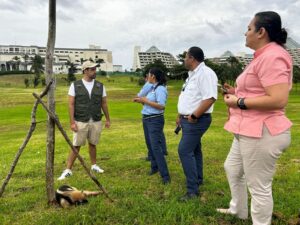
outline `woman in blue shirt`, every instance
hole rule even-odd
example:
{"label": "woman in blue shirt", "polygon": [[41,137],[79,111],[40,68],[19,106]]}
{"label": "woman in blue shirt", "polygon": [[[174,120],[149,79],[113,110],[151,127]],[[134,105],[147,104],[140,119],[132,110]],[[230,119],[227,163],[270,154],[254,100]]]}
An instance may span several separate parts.
{"label": "woman in blue shirt", "polygon": [[145,97],[138,97],[134,98],[134,101],[143,104],[143,108],[142,110],[144,131],[145,135],[145,139],[148,149],[150,150],[151,168],[149,175],[153,175],[159,171],[162,178],[163,185],[170,183],[170,177],[166,161],[164,155],[162,143],[161,138],[163,134],[164,120],[164,111],[168,93],[166,87],[166,79],[164,74],[159,68],[153,68],[149,70],[148,78],[148,82],[153,85],[150,90]]}
{"label": "woman in blue shirt", "polygon": [[[146,74],[145,77],[145,83],[141,90],[140,91],[137,95],[137,97],[143,97],[147,96],[148,93],[152,90],[153,84],[149,83],[148,80],[148,74]],[[160,141],[162,142],[161,144],[163,153],[164,155],[168,155],[168,154],[164,132],[162,132],[162,136]],[[151,157],[150,154],[150,150],[148,149],[149,143],[147,143],[148,154],[146,158],[145,157],[146,161],[150,161]],[[148,138],[147,140],[146,138],[146,142],[149,142]],[[145,130],[144,128],[144,132],[146,132]]]}

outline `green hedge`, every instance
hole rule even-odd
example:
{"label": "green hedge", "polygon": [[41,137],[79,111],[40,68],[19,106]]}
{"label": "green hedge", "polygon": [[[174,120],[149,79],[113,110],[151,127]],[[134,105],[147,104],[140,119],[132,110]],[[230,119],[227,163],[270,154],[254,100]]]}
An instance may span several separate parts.
{"label": "green hedge", "polygon": [[0,76],[3,75],[13,75],[11,74],[17,75],[32,74],[34,74],[32,72],[28,71],[0,71]]}

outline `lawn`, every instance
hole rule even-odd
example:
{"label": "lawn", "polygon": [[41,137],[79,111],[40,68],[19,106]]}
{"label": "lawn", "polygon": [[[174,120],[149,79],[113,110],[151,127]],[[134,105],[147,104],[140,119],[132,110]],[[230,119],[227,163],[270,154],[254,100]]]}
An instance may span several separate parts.
{"label": "lawn", "polygon": [[[112,76],[109,81],[104,77],[96,77],[104,83],[107,90],[109,109],[112,123],[110,129],[104,129],[101,138],[97,153],[99,165],[104,168],[105,173],[97,176],[103,186],[108,190],[109,194],[115,201],[111,203],[102,195],[89,199],[89,204],[83,206],[64,209],[47,205],[45,186],[46,114],[40,105],[37,115],[38,126],[21,157],[13,175],[0,201],[0,224],[181,224],[251,224],[251,220],[242,221],[231,216],[220,215],[214,209],[218,207],[227,207],[230,199],[230,193],[223,166],[232,141],[232,135],[224,130],[223,126],[227,118],[227,110],[221,98],[216,103],[211,127],[203,138],[204,169],[205,179],[200,198],[186,203],[179,203],[177,199],[185,193],[185,179],[178,156],[177,147],[181,136],[174,134],[177,98],[183,81],[170,81],[168,85],[169,96],[165,114],[165,132],[169,154],[167,160],[172,180],[170,185],[162,185],[159,176],[146,176],[150,168],[149,162],[140,159],[146,155],[146,151],[141,122],[141,106],[131,101],[140,88],[137,84],[137,78],[131,78],[127,76]],[[0,181],[2,185],[17,151],[22,144],[31,122],[30,117],[32,107],[35,100],[31,93],[39,93],[42,89],[25,88],[23,82],[24,77],[20,75],[16,76],[0,76]],[[287,114],[294,124],[292,128],[292,143],[289,149],[283,154],[278,162],[273,184],[274,208],[278,218],[273,219],[273,224],[287,224],[297,217],[300,207],[300,191],[299,187],[300,169],[300,154],[299,150],[300,142],[300,102],[299,93],[294,90],[291,95],[287,109]],[[64,181],[56,181],[64,168],[69,147],[57,129],[56,135],[55,160],[55,188],[65,183],[80,189],[97,190],[96,186],[89,178],[77,160],[74,166],[73,176]],[[68,85],[58,78],[56,93],[56,113],[67,133],[71,137],[68,120],[67,97]],[[87,148],[83,146],[81,154],[90,166]]]}

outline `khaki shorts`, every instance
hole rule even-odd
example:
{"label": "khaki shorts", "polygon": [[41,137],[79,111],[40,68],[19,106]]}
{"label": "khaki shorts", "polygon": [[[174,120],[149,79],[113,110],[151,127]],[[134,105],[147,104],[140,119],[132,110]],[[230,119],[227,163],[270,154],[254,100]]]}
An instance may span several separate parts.
{"label": "khaki shorts", "polygon": [[84,146],[86,142],[87,139],[90,144],[96,145],[99,143],[101,131],[102,131],[102,123],[101,121],[93,122],[81,122],[75,121],[75,122],[77,126],[78,130],[77,132],[73,132],[73,145],[76,146]]}

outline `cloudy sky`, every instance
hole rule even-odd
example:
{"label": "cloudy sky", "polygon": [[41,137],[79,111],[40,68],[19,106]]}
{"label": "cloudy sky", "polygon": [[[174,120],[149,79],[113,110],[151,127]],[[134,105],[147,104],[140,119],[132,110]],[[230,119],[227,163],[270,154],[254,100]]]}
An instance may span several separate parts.
{"label": "cloudy sky", "polygon": [[[244,36],[248,23],[256,12],[270,10],[276,11],[281,15],[284,27],[288,29],[290,37],[300,42],[300,0],[169,0],[61,0],[57,0],[57,22],[56,47],[66,47],[87,48],[89,44],[98,45],[113,52],[113,64],[122,64],[124,69],[132,68],[133,56],[133,49],[135,45],[141,46],[143,51],[154,45],[161,50],[177,55],[191,46],[198,46],[203,49],[207,57],[220,56],[225,50],[230,50],[234,53],[252,51],[244,47]],[[8,45],[10,44],[46,46],[47,41],[48,17],[48,0],[0,0],[0,44]]]}

